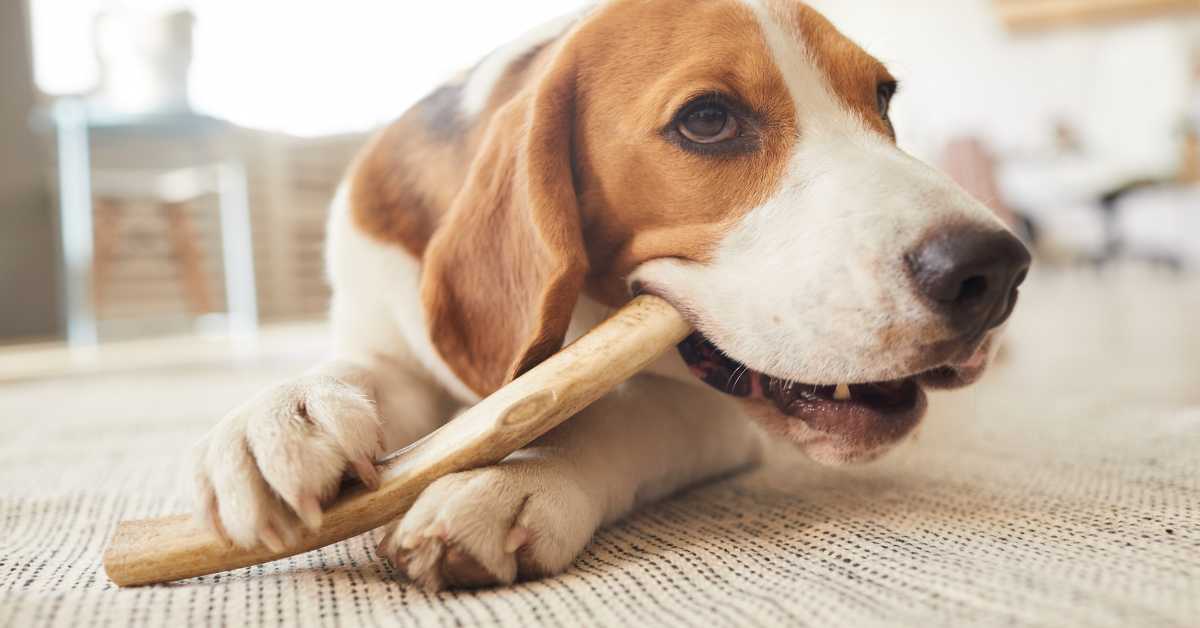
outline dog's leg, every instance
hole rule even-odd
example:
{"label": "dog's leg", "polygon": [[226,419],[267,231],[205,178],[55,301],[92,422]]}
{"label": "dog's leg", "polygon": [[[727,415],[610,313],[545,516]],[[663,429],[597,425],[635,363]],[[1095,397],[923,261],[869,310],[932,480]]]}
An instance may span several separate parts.
{"label": "dog's leg", "polygon": [[354,472],[369,484],[375,481],[372,462],[380,455],[418,439],[451,417],[456,406],[408,342],[404,327],[403,307],[415,300],[417,264],[396,248],[365,241],[350,225],[342,193],[330,217],[330,273],[335,289],[331,312],[335,358],[288,382],[272,387],[227,415],[200,444],[192,468],[196,490],[195,512],[215,531],[243,547],[264,544],[274,550],[294,539],[301,526],[315,527],[321,520],[323,502],[335,494],[346,472]]}
{"label": "dog's leg", "polygon": [[556,573],[568,567],[600,526],[626,515],[640,503],[656,499],[696,482],[756,463],[760,452],[759,437],[730,402],[711,392],[659,377],[644,375],[631,381],[524,450],[491,467],[446,476],[427,488],[404,518],[385,528],[379,550],[411,579],[428,589],[487,586]]}

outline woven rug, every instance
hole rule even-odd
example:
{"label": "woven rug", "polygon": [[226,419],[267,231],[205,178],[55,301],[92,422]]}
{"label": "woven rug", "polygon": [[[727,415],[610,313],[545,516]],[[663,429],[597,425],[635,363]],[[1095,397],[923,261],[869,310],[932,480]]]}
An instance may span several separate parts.
{"label": "woven rug", "polygon": [[263,386],[304,369],[303,359],[193,365],[37,379],[0,384],[0,626],[312,625],[817,626],[1195,626],[1200,624],[1200,330],[1200,292],[1196,283],[1150,275],[1040,277],[1027,291],[998,369],[979,388],[933,398],[933,412],[915,441],[878,464],[847,470],[821,469],[778,447],[759,471],[698,488],[646,510],[601,533],[566,575],[501,590],[429,595],[400,581],[366,536],[281,562],[164,586],[122,590],[108,582],[99,564],[103,546],[119,520],[181,511],[176,480],[191,444],[230,407]]}

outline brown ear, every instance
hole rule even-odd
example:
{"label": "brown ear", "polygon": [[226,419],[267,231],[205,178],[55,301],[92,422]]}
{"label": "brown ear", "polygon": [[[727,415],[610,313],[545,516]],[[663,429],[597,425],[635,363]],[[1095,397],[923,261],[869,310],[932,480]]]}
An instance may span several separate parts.
{"label": "brown ear", "polygon": [[441,356],[466,385],[481,395],[490,393],[560,349],[588,268],[572,171],[572,143],[575,91],[573,67],[561,51],[542,73],[494,115],[462,189],[425,253],[421,292],[431,338]]}

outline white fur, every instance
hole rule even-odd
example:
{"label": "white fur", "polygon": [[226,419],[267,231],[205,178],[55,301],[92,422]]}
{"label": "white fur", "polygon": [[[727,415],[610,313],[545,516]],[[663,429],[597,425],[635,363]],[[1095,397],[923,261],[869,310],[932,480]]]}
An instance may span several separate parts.
{"label": "white fur", "polygon": [[195,458],[194,479],[197,492],[197,513],[203,522],[230,540],[246,547],[261,542],[274,550],[295,541],[300,524],[316,527],[320,522],[319,502],[335,494],[344,472],[355,465],[364,468],[382,453],[383,441],[375,408],[360,389],[324,373],[315,373],[269,389],[238,408],[219,423],[200,444]]}
{"label": "white fur", "polygon": [[428,334],[420,298],[420,263],[398,246],[380,243],[360,231],[353,223],[350,213],[347,185],[343,183],[333,203],[328,224],[327,264],[330,280],[335,289],[332,312],[336,349],[343,350],[376,352],[386,347],[413,366],[428,373],[462,403],[478,402],[478,396],[457,377],[437,352]]}

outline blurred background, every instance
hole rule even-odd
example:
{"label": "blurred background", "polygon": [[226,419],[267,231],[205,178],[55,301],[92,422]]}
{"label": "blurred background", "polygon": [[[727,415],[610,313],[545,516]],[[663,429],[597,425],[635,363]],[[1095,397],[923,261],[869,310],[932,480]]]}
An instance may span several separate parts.
{"label": "blurred background", "polygon": [[[167,335],[251,339],[281,325],[322,319],[329,298],[321,264],[325,209],[344,169],[369,132],[394,117],[443,80],[537,23],[584,4],[576,0],[402,2],[398,1],[168,0],[9,0],[0,7],[0,344],[69,347],[75,358],[105,344]],[[1200,0],[822,0],[811,2],[903,79],[902,94],[893,113],[902,147],[946,171],[1012,221],[1036,248],[1040,272],[1083,268],[1105,279],[1108,268],[1133,266],[1184,279],[1200,268]]]}

